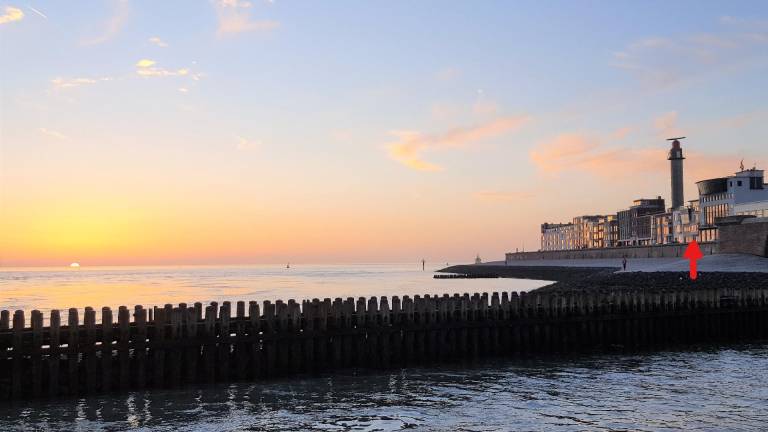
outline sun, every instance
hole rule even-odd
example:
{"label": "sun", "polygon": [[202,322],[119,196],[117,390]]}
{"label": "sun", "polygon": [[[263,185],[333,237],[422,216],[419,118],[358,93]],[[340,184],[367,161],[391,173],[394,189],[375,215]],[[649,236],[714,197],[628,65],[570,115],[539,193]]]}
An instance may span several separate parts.
{"label": "sun", "polygon": [[70,268],[79,268],[80,266],[80,264],[76,262],[74,262],[69,265]]}

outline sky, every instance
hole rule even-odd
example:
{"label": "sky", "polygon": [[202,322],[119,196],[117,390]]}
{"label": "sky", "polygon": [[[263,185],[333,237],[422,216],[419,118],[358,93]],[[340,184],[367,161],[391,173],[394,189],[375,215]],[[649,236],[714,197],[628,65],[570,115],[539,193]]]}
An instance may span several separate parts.
{"label": "sky", "polygon": [[684,136],[686,199],[697,199],[695,181],[736,172],[742,158],[746,166],[768,167],[765,125],[768,118],[768,4],[763,1],[570,1],[396,2],[258,0],[146,1],[116,0],[79,2],[0,0],[0,266],[93,265],[396,262],[470,262],[478,254],[485,260],[502,259],[506,251],[538,249],[540,223],[567,221],[577,215],[615,213],[639,197],[670,196],[667,137]]}

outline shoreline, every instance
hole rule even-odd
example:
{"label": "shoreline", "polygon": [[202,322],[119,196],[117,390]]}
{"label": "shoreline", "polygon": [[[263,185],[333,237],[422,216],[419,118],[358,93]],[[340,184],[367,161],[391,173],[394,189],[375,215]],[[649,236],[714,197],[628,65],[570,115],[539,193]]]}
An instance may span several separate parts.
{"label": "shoreline", "polygon": [[745,287],[759,288],[768,286],[768,258],[749,255],[734,254],[709,255],[699,261],[699,275],[697,280],[691,280],[688,273],[688,260],[674,258],[650,258],[629,260],[627,271],[621,270],[620,260],[614,259],[529,260],[514,261],[509,263],[495,262],[483,264],[455,265],[438,270],[439,273],[454,273],[483,276],[494,275],[503,278],[530,279],[549,281],[554,283],[536,289],[531,292],[556,292],[606,291],[629,289],[637,289],[656,292],[668,289],[729,289]]}

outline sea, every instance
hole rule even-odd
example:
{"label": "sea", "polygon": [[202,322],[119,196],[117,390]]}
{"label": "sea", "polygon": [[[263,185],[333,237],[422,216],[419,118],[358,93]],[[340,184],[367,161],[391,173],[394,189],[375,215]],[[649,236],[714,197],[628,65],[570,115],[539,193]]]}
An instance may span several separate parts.
{"label": "sea", "polygon": [[[690,346],[683,349],[638,353],[610,352],[441,363],[428,367],[413,367],[383,371],[341,371],[337,373],[175,390],[155,390],[64,399],[0,403],[0,431],[479,431],[603,431],[651,431],[688,430],[711,431],[768,431],[768,341],[747,344]],[[0,268],[0,309],[42,310],[47,316],[50,309],[143,305],[149,307],[166,303],[325,298],[509,291],[529,291],[550,282],[508,279],[432,279],[436,265],[423,271],[420,264],[293,265],[225,266],[33,268]]]}

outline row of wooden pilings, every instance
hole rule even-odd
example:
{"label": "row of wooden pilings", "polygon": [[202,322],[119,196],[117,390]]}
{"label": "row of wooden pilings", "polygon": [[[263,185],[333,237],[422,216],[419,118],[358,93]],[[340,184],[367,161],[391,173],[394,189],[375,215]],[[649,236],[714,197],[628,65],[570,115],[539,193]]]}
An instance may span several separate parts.
{"label": "row of wooden pilings", "polygon": [[82,322],[78,310],[69,308],[66,325],[62,325],[60,310],[51,311],[47,327],[40,311],[32,311],[28,327],[23,311],[0,312],[0,400],[12,400],[33,397],[52,397],[146,388],[164,388],[239,380],[259,380],[286,375],[318,372],[342,368],[385,368],[488,355],[521,355],[612,348],[641,349],[685,343],[768,337],[768,287],[721,290],[649,291],[645,290],[585,293],[516,293],[399,297],[297,301],[236,302],[234,314],[230,302],[157,307],[149,309],[136,305],[133,310],[120,306],[116,318],[110,308],[102,308],[100,324],[93,308],[85,308]]}

